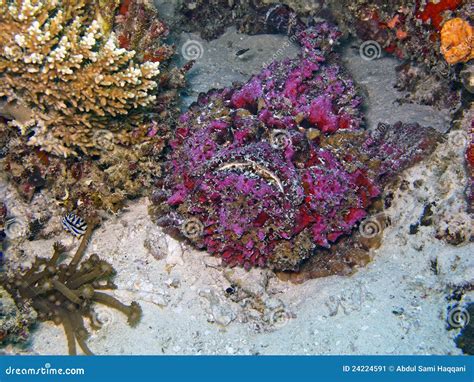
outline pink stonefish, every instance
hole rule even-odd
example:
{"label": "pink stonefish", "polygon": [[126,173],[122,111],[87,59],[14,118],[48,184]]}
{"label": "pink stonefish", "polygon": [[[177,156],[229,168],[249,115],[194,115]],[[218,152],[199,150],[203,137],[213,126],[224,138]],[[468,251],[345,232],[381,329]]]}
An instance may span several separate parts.
{"label": "pink stonefish", "polygon": [[414,124],[388,126],[371,134],[362,128],[361,99],[357,96],[354,84],[338,63],[339,57],[332,51],[341,33],[325,21],[293,33],[302,46],[300,57],[272,63],[242,86],[211,91],[203,95],[182,115],[170,145],[172,149],[166,166],[166,177],[152,196],[157,222],[169,232],[184,236],[196,246],[222,258],[224,263],[230,265],[270,267],[276,270],[297,270],[304,259],[318,255],[318,249],[327,248],[351,232],[367,214],[367,209],[390,177],[431,151],[438,136],[434,130]]}

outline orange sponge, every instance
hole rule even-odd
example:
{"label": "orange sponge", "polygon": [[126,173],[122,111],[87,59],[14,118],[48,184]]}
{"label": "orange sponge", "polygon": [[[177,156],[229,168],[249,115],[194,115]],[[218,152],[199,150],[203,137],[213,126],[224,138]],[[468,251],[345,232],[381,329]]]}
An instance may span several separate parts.
{"label": "orange sponge", "polygon": [[441,52],[448,63],[452,65],[461,62],[466,62],[473,58],[474,58],[474,28],[466,21],[460,18],[453,18],[444,23],[441,32]]}

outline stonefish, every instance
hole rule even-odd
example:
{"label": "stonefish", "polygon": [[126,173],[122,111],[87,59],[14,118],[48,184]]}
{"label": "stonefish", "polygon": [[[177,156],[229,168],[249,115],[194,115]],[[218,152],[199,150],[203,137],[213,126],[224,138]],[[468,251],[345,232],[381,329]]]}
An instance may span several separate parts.
{"label": "stonefish", "polygon": [[306,259],[319,256],[321,251],[335,245],[345,236],[350,235],[367,215],[369,206],[378,197],[387,181],[402,170],[432,151],[439,136],[434,130],[414,124],[405,125],[400,123],[369,133],[363,126],[361,99],[351,78],[341,67],[339,57],[334,49],[341,33],[327,22],[320,22],[308,27],[296,26],[291,32],[302,48],[299,57],[272,63],[243,85],[211,91],[200,95],[197,102],[181,116],[172,141],[165,177],[152,196],[157,222],[169,232],[186,238],[195,246],[221,258],[229,266],[241,265],[247,269],[253,266],[269,267],[275,270],[297,270]]}

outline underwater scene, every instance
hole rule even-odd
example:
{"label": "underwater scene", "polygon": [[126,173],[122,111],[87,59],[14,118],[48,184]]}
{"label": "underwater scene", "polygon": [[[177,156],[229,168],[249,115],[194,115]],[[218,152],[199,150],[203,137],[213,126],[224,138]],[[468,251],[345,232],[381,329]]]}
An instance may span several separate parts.
{"label": "underwater scene", "polygon": [[241,0],[0,0],[0,355],[474,355],[474,2],[466,0]]}

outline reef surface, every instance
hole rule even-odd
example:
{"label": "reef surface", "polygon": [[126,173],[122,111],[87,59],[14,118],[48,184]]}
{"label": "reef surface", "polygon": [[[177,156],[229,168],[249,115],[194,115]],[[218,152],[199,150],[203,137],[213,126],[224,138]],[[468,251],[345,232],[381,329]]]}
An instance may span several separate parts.
{"label": "reef surface", "polygon": [[[453,340],[460,332],[459,328],[447,329],[450,307],[471,303],[473,296],[468,286],[474,282],[472,251],[472,222],[467,212],[465,190],[468,180],[464,166],[465,137],[462,130],[453,129],[428,159],[403,172],[382,192],[384,230],[377,236],[378,244],[370,250],[371,262],[356,272],[349,265],[351,277],[343,277],[344,272],[332,272],[333,276],[310,280],[298,285],[283,282],[269,269],[224,268],[219,258],[211,256],[167,235],[147,215],[148,201],[143,198],[131,203],[123,214],[106,217],[88,246],[91,253],[107,254],[107,262],[119,271],[114,280],[118,288],[110,292],[118,300],[138,301],[143,309],[143,319],[134,330],[129,328],[123,315],[103,306],[97,307],[96,316],[103,324],[101,328],[92,332],[87,344],[99,354],[461,354]],[[220,39],[208,43],[196,35],[182,34],[177,51],[182,54],[184,45],[189,39],[201,42],[203,50],[189,74],[191,86],[188,94],[191,98],[201,91],[223,86],[231,87],[234,80],[244,82],[260,70],[274,53],[279,58],[300,50],[284,36],[246,36],[229,29]],[[377,134],[378,121],[392,125],[399,120],[406,124],[415,121],[444,133],[450,126],[446,113],[428,104],[396,103],[404,93],[395,88],[397,59],[386,57],[367,62],[351,46],[345,46],[341,58],[351,75],[362,86],[366,101],[367,130]],[[8,229],[7,261],[27,267],[33,265],[35,255],[50,258],[53,242],[60,239],[69,249],[78,246],[76,239],[61,230],[62,205],[53,202],[41,186],[29,201],[22,200],[12,186],[5,187],[0,178],[0,193],[10,208],[7,222],[0,215],[0,229]],[[49,321],[41,324],[24,348],[9,343],[2,351],[8,353],[53,354],[66,352],[63,330]],[[78,202],[78,212],[85,204]],[[250,48],[244,55],[235,54]]]}

